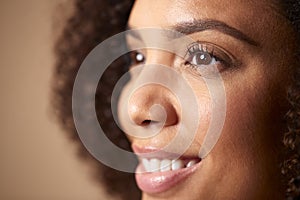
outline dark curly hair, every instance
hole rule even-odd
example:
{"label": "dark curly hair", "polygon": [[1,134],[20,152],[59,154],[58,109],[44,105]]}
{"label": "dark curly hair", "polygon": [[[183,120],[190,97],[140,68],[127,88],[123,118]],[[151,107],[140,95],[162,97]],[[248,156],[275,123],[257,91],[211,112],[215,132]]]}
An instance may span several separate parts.
{"label": "dark curly hair", "polygon": [[[82,61],[93,48],[105,39],[126,29],[127,22],[134,0],[75,0],[75,10],[72,16],[68,20],[64,29],[56,44],[55,52],[57,59],[53,76],[53,103],[56,114],[63,128],[69,133],[69,137],[78,144],[79,152],[80,157],[92,163],[96,169],[94,174],[95,180],[105,183],[107,192],[114,195],[119,196],[123,199],[141,199],[141,192],[137,189],[133,174],[116,171],[103,165],[94,159],[83,146],[80,141],[74,125],[72,113],[72,91],[75,78]],[[286,195],[287,199],[300,199],[300,137],[300,44],[300,0],[280,0],[278,6],[282,11],[290,24],[294,28],[298,43],[298,50],[295,55],[295,59],[296,63],[293,84],[287,92],[287,97],[290,103],[290,108],[286,115],[287,127],[287,131],[284,135],[283,144],[286,150],[286,157],[281,166],[283,177],[286,187]],[[126,54],[115,61],[105,72],[98,85],[96,96],[96,109],[99,122],[105,133],[110,133],[107,137],[114,143],[120,147],[130,151],[130,145],[124,134],[115,126],[110,107],[110,101],[112,90],[116,82],[126,70],[129,63]]]}

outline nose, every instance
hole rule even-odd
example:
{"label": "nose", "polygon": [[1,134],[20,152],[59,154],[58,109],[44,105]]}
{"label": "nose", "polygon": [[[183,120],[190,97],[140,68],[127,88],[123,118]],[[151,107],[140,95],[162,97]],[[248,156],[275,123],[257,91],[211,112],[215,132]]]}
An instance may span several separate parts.
{"label": "nose", "polygon": [[[152,123],[161,124],[162,122],[164,127],[175,125],[178,123],[179,117],[179,108],[177,100],[171,91],[166,87],[160,84],[151,83],[138,88],[131,96],[128,103],[128,113],[131,120],[135,125],[142,126],[147,126]],[[147,55],[147,60],[145,66],[147,69],[147,65],[157,64],[161,65],[168,66],[172,65],[174,55],[170,53],[158,50],[148,50]],[[156,73],[154,72],[145,70],[143,75],[151,73]],[[166,74],[159,73],[156,75],[165,76],[169,76]]]}
{"label": "nose", "polygon": [[178,123],[178,116],[176,107],[176,98],[172,97],[172,93],[166,88],[160,85],[152,84],[151,85],[147,85],[140,88],[135,91],[129,100],[128,109],[129,116],[131,120],[135,125],[142,126],[147,126],[151,123],[164,123],[164,127],[175,125]]}

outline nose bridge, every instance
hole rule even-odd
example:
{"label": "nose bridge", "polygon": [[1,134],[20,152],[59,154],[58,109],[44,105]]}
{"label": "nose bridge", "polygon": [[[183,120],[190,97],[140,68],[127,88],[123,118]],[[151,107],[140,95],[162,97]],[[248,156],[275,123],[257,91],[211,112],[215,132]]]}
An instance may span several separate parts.
{"label": "nose bridge", "polygon": [[158,49],[154,49],[150,48],[152,49],[147,49],[147,54],[146,65],[149,64],[158,64],[166,66],[172,66],[174,62],[175,55],[173,53],[166,51],[168,50]]}

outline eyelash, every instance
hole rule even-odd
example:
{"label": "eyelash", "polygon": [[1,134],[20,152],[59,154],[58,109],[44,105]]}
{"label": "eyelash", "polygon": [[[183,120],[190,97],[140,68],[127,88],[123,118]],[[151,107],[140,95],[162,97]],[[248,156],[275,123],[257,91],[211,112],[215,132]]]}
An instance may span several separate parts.
{"label": "eyelash", "polygon": [[[230,67],[233,66],[233,59],[223,50],[222,50],[214,45],[207,43],[200,42],[198,41],[188,46],[187,51],[187,52],[184,58],[185,62],[184,61],[184,66],[188,66],[190,67],[194,70],[201,73],[202,70],[214,70],[209,68],[217,67],[217,71],[220,72],[225,69]],[[199,62],[199,61],[204,63],[197,64],[196,61]],[[208,58],[206,57],[209,56]]]}
{"label": "eyelash", "polygon": [[[201,73],[202,68],[214,68],[211,66],[216,66],[219,72],[223,70],[232,66],[234,66],[232,56],[228,55],[229,54],[214,45],[198,41],[191,44],[187,46],[187,51],[184,57],[184,62],[182,63],[182,67],[186,68],[188,67],[193,70],[197,72]],[[131,51],[130,54],[131,62],[131,66],[134,66],[145,62],[146,59],[143,53],[139,51]],[[194,62],[197,60],[198,61],[200,60],[195,58],[196,55],[200,56],[201,61],[207,61],[207,63],[202,64],[198,64]],[[203,55],[206,56],[211,56],[207,59],[212,59],[208,62]],[[212,65],[211,62],[215,62]]]}

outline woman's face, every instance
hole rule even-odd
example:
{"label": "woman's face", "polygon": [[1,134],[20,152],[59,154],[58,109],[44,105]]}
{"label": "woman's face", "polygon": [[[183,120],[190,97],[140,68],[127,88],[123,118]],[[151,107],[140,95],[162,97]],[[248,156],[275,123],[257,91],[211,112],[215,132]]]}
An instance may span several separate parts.
{"label": "woman's face", "polygon": [[[230,1],[216,0],[204,1],[194,0],[154,0],[150,1],[138,0],[134,5],[128,23],[130,28],[141,28],[150,27],[170,29],[181,26],[180,31],[189,30],[187,35],[197,42],[192,44],[186,48],[189,53],[183,66],[172,53],[154,49],[144,49],[133,57],[135,63],[144,64],[146,69],[148,64],[161,64],[175,69],[191,87],[198,104],[199,123],[195,137],[188,149],[180,156],[179,161],[164,172],[151,172],[136,175],[138,185],[143,192],[143,199],[282,199],[284,192],[280,180],[280,167],[282,147],[281,142],[284,129],[283,116],[286,111],[285,91],[289,83],[293,51],[291,31],[284,18],[272,2],[256,0],[250,1],[234,0]],[[164,126],[159,133],[152,137],[145,138],[137,137],[129,137],[135,152],[140,153],[157,151],[168,145],[177,132],[180,125],[184,125],[182,111],[189,108],[182,106],[172,91],[158,84],[149,84],[139,88],[127,99],[128,103],[127,111],[131,119],[142,135],[144,130],[151,129],[151,122],[158,122],[154,115],[149,115],[151,106],[158,104],[164,108],[167,116]],[[212,98],[203,77],[197,72],[197,68],[209,68],[217,65],[223,80],[226,97],[226,114],[224,124],[220,138],[208,155],[199,162],[198,154],[209,126],[212,116]],[[144,160],[140,157],[141,163],[139,168],[144,169],[170,162],[172,155],[168,153],[164,153]],[[128,44],[136,42],[145,42],[146,38],[141,37],[128,37]],[[138,77],[133,77],[126,86],[124,90],[134,84]],[[120,117],[122,122],[122,112],[120,107]],[[128,124],[122,123],[125,129]],[[191,115],[188,120],[194,120]]]}

